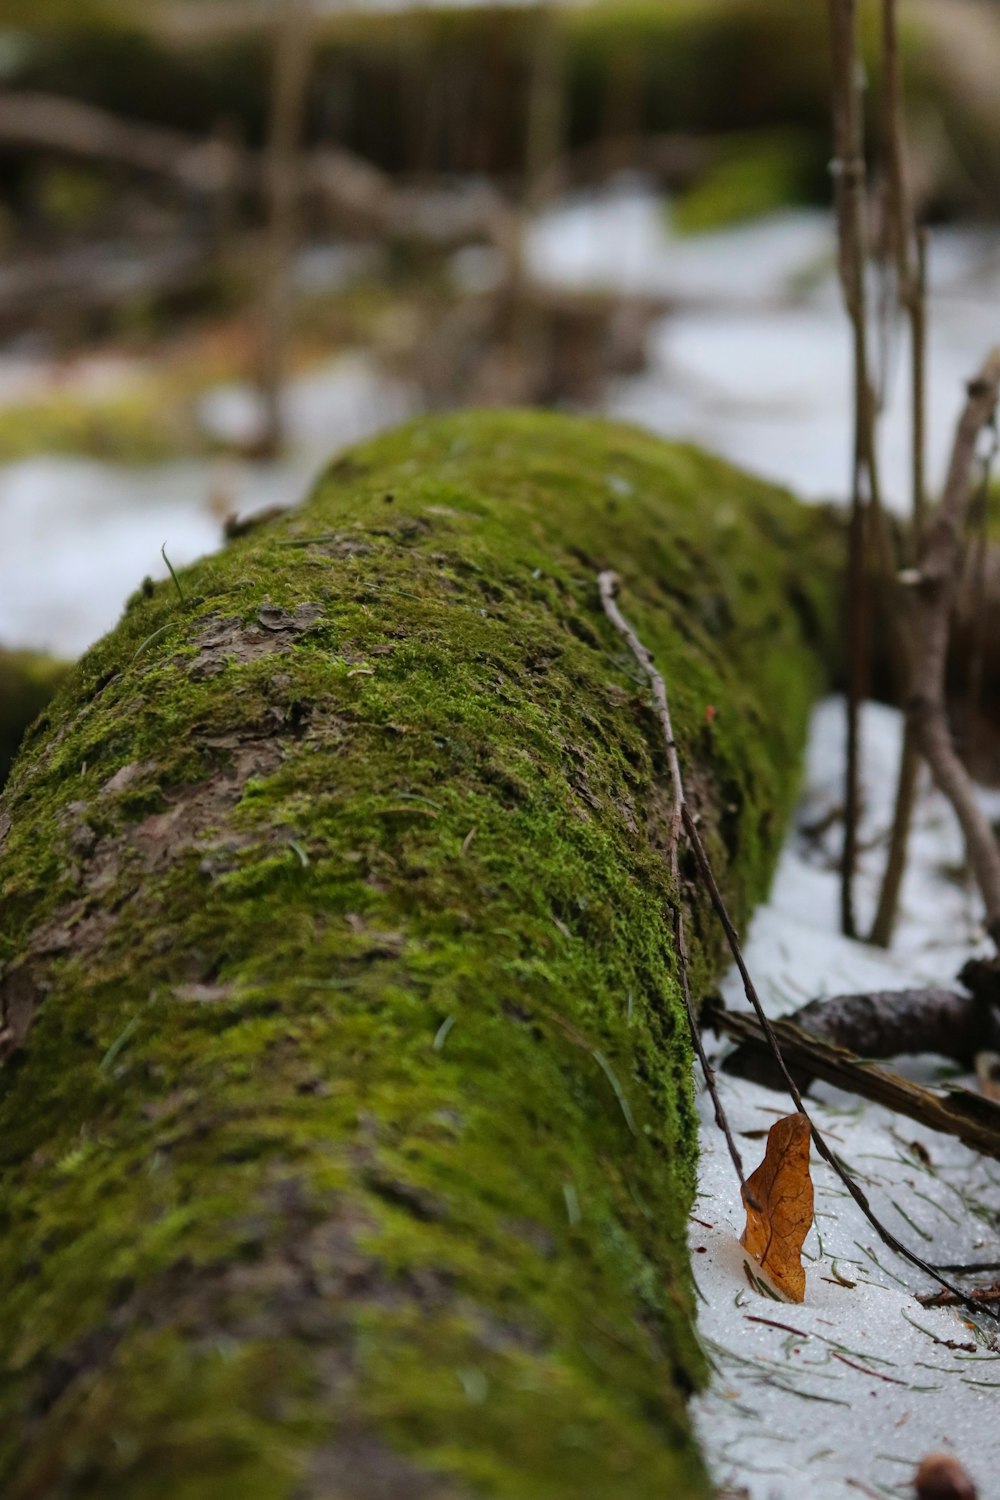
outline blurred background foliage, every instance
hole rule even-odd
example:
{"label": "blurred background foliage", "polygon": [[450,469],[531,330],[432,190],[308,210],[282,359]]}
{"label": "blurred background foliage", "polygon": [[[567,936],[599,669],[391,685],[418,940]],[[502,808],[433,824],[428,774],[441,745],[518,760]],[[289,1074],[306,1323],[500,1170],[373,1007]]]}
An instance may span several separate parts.
{"label": "blurred background foliage", "polygon": [[[179,561],[217,545],[224,517],[295,501],[332,449],[420,410],[515,403],[601,410],[700,441],[816,497],[843,494],[846,417],[830,220],[831,90],[826,5],[817,0],[592,0],[588,3],[385,7],[285,0],[6,0],[0,11],[0,531],[0,645],[77,650],[109,623],[137,577],[158,571],[164,533]],[[945,269],[981,263],[1000,215],[1000,8],[993,0],[901,0],[911,185],[922,223],[944,227]],[[995,285],[986,278],[969,306],[952,303],[941,388],[957,392]],[[867,0],[863,30],[876,237],[884,139],[876,0]]]}

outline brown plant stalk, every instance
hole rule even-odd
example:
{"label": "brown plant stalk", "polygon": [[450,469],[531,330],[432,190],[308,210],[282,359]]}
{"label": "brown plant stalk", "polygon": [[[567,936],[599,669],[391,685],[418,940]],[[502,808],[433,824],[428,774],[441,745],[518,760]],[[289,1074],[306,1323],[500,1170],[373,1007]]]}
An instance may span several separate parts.
{"label": "brown plant stalk", "polygon": [[[883,0],[883,56],[884,132],[888,166],[889,235],[896,268],[897,296],[907,316],[910,331],[911,481],[912,527],[910,555],[913,560],[920,555],[926,523],[926,502],[924,468],[925,448],[926,333],[926,230],[916,229],[907,175],[902,71],[898,32],[897,0]],[[907,718],[904,729],[887,860],[870,937],[871,943],[888,948],[896,919],[919,776],[920,759],[913,727]]]}
{"label": "brown plant stalk", "polygon": [[857,0],[829,0],[831,51],[833,79],[834,180],[838,243],[838,267],[843,299],[852,330],[854,398],[854,426],[851,513],[848,548],[848,677],[843,847],[841,865],[841,926],[846,935],[856,936],[857,925],[853,894],[860,813],[860,706],[864,696],[868,670],[865,621],[865,560],[866,508],[878,504],[879,492],[874,436],[875,402],[869,367],[865,273],[867,239],[863,112],[857,40]]}
{"label": "brown plant stalk", "polygon": [[314,46],[312,0],[285,0],[278,21],[274,67],[273,96],[264,170],[269,219],[263,261],[262,313],[260,331],[260,387],[264,408],[264,427],[260,447],[271,455],[282,447],[284,429],[281,403],[290,321],[289,263],[295,246],[297,213],[301,191],[300,145],[305,119],[306,96]]}
{"label": "brown plant stalk", "polygon": [[[680,984],[692,1040],[712,1102],[716,1122],[723,1135],[742,1190],[747,1195],[746,1182],[742,1159],[717,1089],[715,1072],[706,1055],[690,991],[688,958],[683,910],[680,894],[678,852],[682,815],[686,799],[664,680],[656,668],[651,654],[638,637],[618,607],[616,596],[619,578],[612,570],[605,570],[598,575],[598,587],[605,614],[626,642],[650,681],[667,755],[674,806],[674,816],[670,842],[670,868],[675,887],[675,897],[673,922]],[[747,1200],[755,1207],[759,1206],[751,1193]]]}
{"label": "brown plant stalk", "polygon": [[954,746],[947,717],[946,672],[950,622],[959,584],[963,531],[972,488],[972,476],[979,434],[993,419],[1000,388],[1000,351],[998,347],[989,355],[977,376],[969,383],[967,399],[956,430],[942,501],[929,529],[916,578],[915,639],[907,711],[918,746],[938,786],[951,803],[962,828],[968,857],[984,900],[987,927],[995,944],[1000,948],[1000,852],[989,821],[979,806],[972,781]]}

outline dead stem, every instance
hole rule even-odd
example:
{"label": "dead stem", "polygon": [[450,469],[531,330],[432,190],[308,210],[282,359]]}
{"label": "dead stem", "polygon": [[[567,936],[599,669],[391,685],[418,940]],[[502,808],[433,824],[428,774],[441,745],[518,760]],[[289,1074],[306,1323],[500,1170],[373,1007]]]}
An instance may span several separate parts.
{"label": "dead stem", "polygon": [[970,608],[971,632],[965,718],[966,763],[975,764],[979,738],[980,711],[982,707],[986,648],[986,612],[987,600],[986,571],[989,548],[989,504],[993,473],[1000,440],[994,411],[990,448],[985,457],[974,503],[970,510],[970,524],[972,557],[969,569],[971,573]]}
{"label": "dead stem", "polygon": [[[909,555],[915,561],[924,543],[926,501],[924,476],[926,357],[926,230],[916,230],[907,176],[902,74],[898,33],[897,0],[883,0],[883,50],[884,130],[888,164],[889,233],[895,261],[899,303],[906,311],[910,332],[911,374],[911,464],[912,522]],[[890,946],[906,864],[909,836],[918,785],[919,759],[914,728],[907,721],[901,752],[888,857],[869,940],[877,946]]]}
{"label": "dead stem", "polygon": [[678,864],[679,820],[686,805],[685,794],[664,681],[651,656],[619,609],[615,596],[619,580],[614,571],[606,570],[598,575],[598,585],[603,608],[608,618],[626,642],[651,683],[668,759],[674,803],[674,818],[670,842],[670,866],[675,888],[674,911],[674,928],[680,985],[693,1042],[713,1105],[715,1120],[725,1139],[743,1193],[752,1207],[760,1209],[753,1195],[748,1193],[742,1160],[717,1089],[715,1072],[706,1055],[690,991],[688,958]]}
{"label": "dead stem", "polygon": [[265,161],[265,189],[270,217],[263,266],[263,287],[259,358],[260,387],[265,413],[260,445],[268,455],[279,452],[284,436],[281,401],[290,314],[288,272],[295,239],[297,212],[301,187],[300,139],[304,123],[307,88],[314,42],[311,0],[285,0],[277,24],[272,107]]}
{"label": "dead stem", "polygon": [[865,598],[865,486],[867,473],[868,499],[872,501],[878,484],[874,466],[874,400],[869,371],[865,269],[867,233],[865,209],[865,173],[861,79],[857,53],[857,17],[855,0],[829,0],[833,70],[834,176],[840,283],[853,335],[854,417],[851,518],[848,549],[849,650],[843,844],[841,866],[841,924],[845,935],[856,936],[857,928],[853,891],[860,812],[860,709],[868,668],[864,620]]}
{"label": "dead stem", "polygon": [[940,790],[951,802],[961,826],[969,860],[984,899],[988,931],[1000,948],[1000,853],[990,825],[977,800],[973,783],[953,744],[946,708],[946,672],[950,622],[959,583],[962,537],[971,489],[971,473],[980,432],[993,418],[1000,385],[1000,347],[989,355],[977,377],[969,384],[967,400],[956,431],[943,497],[925,544],[918,573],[916,590],[916,642],[907,711],[920,749]]}

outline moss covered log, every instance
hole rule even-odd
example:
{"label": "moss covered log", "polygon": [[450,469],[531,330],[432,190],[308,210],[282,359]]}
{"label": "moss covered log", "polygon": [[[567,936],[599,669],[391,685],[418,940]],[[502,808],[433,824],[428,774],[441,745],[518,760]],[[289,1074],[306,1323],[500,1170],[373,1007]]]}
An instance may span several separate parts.
{"label": "moss covered log", "polygon": [[701,893],[671,886],[664,854],[670,819],[663,760],[643,681],[598,604],[597,569],[617,568],[627,609],[667,675],[691,793],[736,909],[744,915],[764,889],[794,786],[808,708],[822,680],[817,647],[834,629],[835,536],[816,512],[712,459],[610,424],[524,413],[470,414],[413,425],[356,450],[329,469],[308,505],[192,568],[131,600],[117,629],[87,654],[28,738],[0,805],[0,1173],[0,1491],[6,1500],[480,1500],[642,1500],[707,1491],[684,1400],[703,1378],[685,1244],[696,1148],[692,1074],[670,933],[671,902],[690,908],[695,986],[704,991],[720,955]]}

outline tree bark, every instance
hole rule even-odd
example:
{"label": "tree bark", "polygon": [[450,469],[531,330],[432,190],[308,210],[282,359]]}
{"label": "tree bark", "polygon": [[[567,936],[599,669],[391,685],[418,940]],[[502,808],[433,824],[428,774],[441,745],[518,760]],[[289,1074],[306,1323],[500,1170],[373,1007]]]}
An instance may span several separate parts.
{"label": "tree bark", "polygon": [[683,902],[694,996],[704,993],[721,955],[704,893],[668,871],[671,801],[647,688],[599,604],[597,570],[615,569],[629,613],[669,684],[689,801],[741,915],[766,887],[834,620],[839,525],[720,463],[613,425],[526,413],[466,415],[417,424],[357,450],[331,467],[307,507],[260,528],[180,576],[131,600],[117,629],[85,657],[26,741],[0,806],[0,995],[5,1060],[0,1068],[0,1489],[6,1500],[229,1500],[463,1500],[467,1497],[612,1500],[708,1493],[684,1401],[703,1378],[685,1241],[697,1150],[690,1047],[674,956],[672,909]]}

